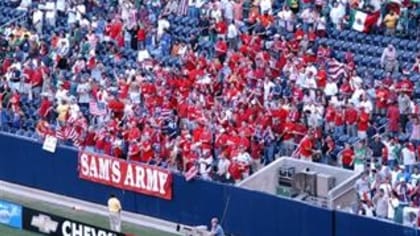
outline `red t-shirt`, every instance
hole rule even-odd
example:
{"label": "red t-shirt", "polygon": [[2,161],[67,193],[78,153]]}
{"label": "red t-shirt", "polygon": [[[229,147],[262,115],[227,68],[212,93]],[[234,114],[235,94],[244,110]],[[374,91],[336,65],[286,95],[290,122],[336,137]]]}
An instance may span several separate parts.
{"label": "red t-shirt", "polygon": [[345,120],[347,124],[355,124],[358,118],[358,113],[356,109],[352,108],[347,108],[345,111]]}
{"label": "red t-shirt", "polygon": [[328,107],[327,108],[325,114],[325,118],[327,122],[334,122],[335,120],[335,116],[336,112],[334,108],[330,106]]}
{"label": "red t-shirt", "polygon": [[377,89],[376,92],[376,107],[382,109],[387,107],[389,95],[389,91],[387,89],[383,88],[381,89]]}
{"label": "red t-shirt", "polygon": [[142,162],[149,162],[153,157],[153,152],[152,145],[150,141],[146,141],[142,143],[140,149],[141,147],[141,158],[140,158]]}
{"label": "red t-shirt", "polygon": [[294,135],[293,133],[295,130],[295,124],[292,122],[287,122],[284,126],[284,131],[283,140],[288,140],[293,139]]}
{"label": "red t-shirt", "polygon": [[220,40],[216,43],[215,47],[217,54],[220,55],[226,54],[228,49],[227,43],[224,41]]}
{"label": "red t-shirt", "polygon": [[299,151],[300,155],[306,157],[310,157],[312,154],[313,143],[312,140],[306,137],[302,140],[301,145]]}
{"label": "red t-shirt", "polygon": [[39,116],[45,118],[47,117],[48,113],[47,111],[51,108],[52,104],[49,100],[44,98],[41,102],[41,104],[39,110]]}
{"label": "red t-shirt", "polygon": [[363,111],[364,112],[361,112],[359,117],[358,124],[358,130],[361,131],[367,131],[369,126],[369,114]]}
{"label": "red t-shirt", "polygon": [[354,155],[354,151],[351,149],[347,149],[343,150],[341,154],[342,156],[342,164],[346,166],[350,166],[351,162],[353,161]]}
{"label": "red t-shirt", "polygon": [[343,112],[337,112],[336,111],[335,116],[334,122],[336,126],[341,126],[345,124],[344,120],[344,116]]}

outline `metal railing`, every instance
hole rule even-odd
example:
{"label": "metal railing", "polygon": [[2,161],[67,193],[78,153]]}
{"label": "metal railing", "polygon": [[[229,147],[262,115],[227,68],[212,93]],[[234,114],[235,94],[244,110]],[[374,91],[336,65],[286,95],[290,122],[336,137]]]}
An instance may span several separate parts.
{"label": "metal railing", "polygon": [[11,25],[12,24],[17,23],[21,23],[21,24],[26,22],[27,20],[27,13],[26,13],[22,15],[10,20],[10,21],[0,26],[0,30],[1,29],[5,28]]}

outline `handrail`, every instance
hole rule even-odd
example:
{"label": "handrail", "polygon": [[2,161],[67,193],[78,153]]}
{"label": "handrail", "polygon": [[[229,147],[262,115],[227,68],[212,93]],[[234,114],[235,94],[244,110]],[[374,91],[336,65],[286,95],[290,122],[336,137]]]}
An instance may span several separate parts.
{"label": "handrail", "polygon": [[13,19],[6,23],[0,26],[0,30],[1,29],[10,25],[23,19],[27,17],[26,13],[22,15]]}

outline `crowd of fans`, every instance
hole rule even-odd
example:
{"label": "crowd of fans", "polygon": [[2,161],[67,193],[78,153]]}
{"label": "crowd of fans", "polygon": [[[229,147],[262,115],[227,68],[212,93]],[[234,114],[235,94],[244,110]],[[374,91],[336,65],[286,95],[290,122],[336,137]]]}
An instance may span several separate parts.
{"label": "crowd of fans", "polygon": [[181,171],[196,169],[202,178],[226,182],[238,181],[280,156],[289,156],[366,172],[357,185],[361,203],[360,211],[367,215],[368,209],[376,209],[376,216],[387,218],[391,213],[384,208],[393,204],[418,206],[419,177],[417,161],[420,156],[420,110],[419,95],[415,89],[419,82],[411,79],[420,73],[420,53],[408,67],[399,63],[398,50],[392,44],[385,48],[379,62],[385,73],[384,79],[357,74],[354,54],[347,52],[341,62],[336,59],[334,50],[317,42],[318,38],[327,36],[330,31],[350,28],[350,9],[380,9],[384,21],[371,29],[375,33],[398,34],[416,39],[419,31],[419,4],[408,1],[399,4],[398,11],[375,2],[353,1],[302,1],[292,0],[285,2],[265,0],[250,2],[239,0],[205,1],[195,0],[105,1],[97,0],[58,2],[20,2],[20,7],[28,11],[28,21],[22,24],[11,24],[2,31],[0,82],[0,125],[3,130],[32,137],[43,140],[48,135],[57,137],[62,142],[86,150]]}

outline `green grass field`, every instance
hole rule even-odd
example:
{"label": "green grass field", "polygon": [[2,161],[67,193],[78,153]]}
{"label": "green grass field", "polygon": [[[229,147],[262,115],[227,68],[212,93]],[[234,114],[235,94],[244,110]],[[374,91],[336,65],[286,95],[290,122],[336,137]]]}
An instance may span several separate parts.
{"label": "green grass field", "polygon": [[[100,227],[105,228],[109,228],[108,218],[100,215],[97,215],[82,211],[77,211],[72,209],[49,203],[31,199],[25,197],[14,195],[8,193],[0,192],[0,199],[7,200],[16,203],[38,210],[52,213],[56,215],[79,221]],[[123,221],[122,228],[122,232],[128,233],[140,236],[176,236],[173,234],[159,231],[154,229],[146,228],[124,222]],[[0,236],[36,236],[40,234],[17,230],[0,224]]]}

